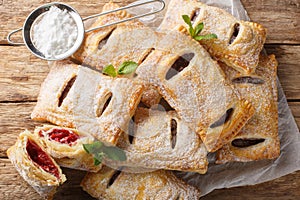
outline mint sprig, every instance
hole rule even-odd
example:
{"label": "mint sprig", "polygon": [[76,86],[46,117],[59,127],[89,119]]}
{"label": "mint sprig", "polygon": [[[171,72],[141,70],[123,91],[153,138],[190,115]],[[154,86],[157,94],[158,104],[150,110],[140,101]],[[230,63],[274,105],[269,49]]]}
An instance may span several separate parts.
{"label": "mint sprig", "polygon": [[116,70],[112,64],[110,64],[104,67],[102,71],[102,73],[110,76],[115,77],[118,75],[123,75],[130,74],[134,72],[138,66],[138,64],[136,62],[132,61],[124,61],[118,68],[118,70]]}
{"label": "mint sprig", "polygon": [[94,159],[94,165],[98,165],[102,163],[103,158],[106,158],[117,161],[124,161],[127,159],[126,156],[125,152],[121,149],[117,147],[111,146],[105,146],[102,142],[98,141],[96,141],[90,144],[83,144],[83,147],[86,152],[93,155]]}
{"label": "mint sprig", "polygon": [[203,29],[204,28],[204,24],[203,23],[199,23],[194,29],[190,18],[188,15],[182,15],[182,17],[184,21],[189,27],[189,32],[192,38],[196,40],[197,41],[199,41],[205,39],[216,39],[217,37],[217,35],[215,34],[209,34],[203,35],[199,35]]}

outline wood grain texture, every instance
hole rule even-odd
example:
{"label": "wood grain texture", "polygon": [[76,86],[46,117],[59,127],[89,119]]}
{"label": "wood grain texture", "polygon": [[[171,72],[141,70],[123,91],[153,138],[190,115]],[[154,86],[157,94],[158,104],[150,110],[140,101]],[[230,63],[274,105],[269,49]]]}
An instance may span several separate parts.
{"label": "wood grain texture", "polygon": [[300,196],[300,171],[293,173],[277,179],[264,183],[252,186],[240,187],[226,189],[216,190],[200,199],[203,200],[242,200],[240,199],[247,200],[298,200]]}
{"label": "wood grain texture", "polygon": [[[10,163],[9,159],[0,159],[0,169],[1,173],[0,186],[0,200],[13,200],[17,199],[26,200],[43,200],[33,188],[25,182],[14,168],[12,164]],[[63,172],[66,176],[67,180],[62,186],[58,188],[57,192],[53,200],[63,200],[61,199],[68,200],[90,200],[94,199],[84,192],[79,185],[86,172],[63,168]]]}
{"label": "wood grain texture", "polygon": [[265,45],[266,51],[267,49],[268,54],[275,54],[279,64],[278,67],[278,76],[283,88],[286,95],[287,99],[294,100],[299,100],[300,98],[300,47],[299,45],[295,46],[291,45]]}
{"label": "wood grain texture", "polygon": [[268,30],[268,34],[266,43],[275,43],[296,44],[300,44],[300,0],[261,0],[260,1],[254,0],[241,0],[248,14],[252,21],[257,22],[265,26]]}
{"label": "wood grain texture", "polygon": [[[46,61],[38,59],[34,56],[24,47],[0,46],[0,85],[1,89],[0,92],[0,102],[7,101],[35,101],[37,98],[41,84],[49,71],[49,68]],[[266,49],[269,54],[275,54],[279,62],[278,73],[279,77],[287,98],[292,100],[296,99],[300,99],[300,64],[300,45],[266,45]]]}

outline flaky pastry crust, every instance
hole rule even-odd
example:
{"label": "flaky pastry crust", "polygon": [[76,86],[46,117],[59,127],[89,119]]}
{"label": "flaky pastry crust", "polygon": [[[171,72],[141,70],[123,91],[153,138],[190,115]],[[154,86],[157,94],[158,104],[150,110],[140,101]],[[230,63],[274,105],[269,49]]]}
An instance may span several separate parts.
{"label": "flaky pastry crust", "polygon": [[159,28],[162,31],[167,31],[180,25],[188,27],[182,19],[182,15],[187,15],[192,19],[193,27],[202,22],[204,23],[204,28],[200,35],[213,33],[217,35],[218,39],[210,40],[200,40],[201,45],[216,59],[223,62],[244,74],[250,74],[255,72],[255,69],[259,61],[259,56],[266,39],[266,30],[261,24],[239,20],[224,10],[216,7],[206,5],[196,0],[171,0],[167,12],[163,21]]}
{"label": "flaky pastry crust", "polygon": [[160,170],[151,172],[141,173],[129,173],[121,172],[116,178],[116,170],[111,169],[105,166],[102,170],[97,173],[88,173],[85,177],[81,183],[82,188],[92,196],[98,199],[113,200],[117,200],[124,199],[122,200],[145,199],[149,200],[160,199],[169,199],[175,200],[179,199],[183,200],[198,199],[200,198],[200,192],[195,188],[186,184],[182,180],[178,179],[175,175],[168,171]]}
{"label": "flaky pastry crust", "polygon": [[[246,76],[248,83],[243,83],[242,80],[243,76],[223,64],[223,68],[227,76],[227,78],[233,81],[234,86],[239,92],[241,96],[251,102],[255,109],[255,113],[242,130],[233,138],[217,152],[217,157],[216,162],[220,164],[235,161],[244,162],[265,159],[273,159],[278,157],[280,153],[280,143],[278,135],[278,118],[277,95],[276,76],[277,66],[277,62],[274,55],[262,56],[256,71],[257,76]],[[252,80],[252,84],[248,82]]]}

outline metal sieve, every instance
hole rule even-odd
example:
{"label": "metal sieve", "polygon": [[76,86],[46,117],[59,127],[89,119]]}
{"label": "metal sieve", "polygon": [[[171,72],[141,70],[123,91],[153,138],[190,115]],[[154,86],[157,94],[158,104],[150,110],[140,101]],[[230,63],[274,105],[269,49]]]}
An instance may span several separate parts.
{"label": "metal sieve", "polygon": [[[135,19],[140,18],[151,15],[157,13],[161,11],[165,8],[165,4],[164,0],[148,0],[150,1],[145,1],[122,7],[112,10],[93,15],[89,16],[85,18],[81,18],[80,14],[73,8],[67,4],[55,2],[43,5],[39,7],[32,11],[26,19],[22,28],[17,29],[12,31],[8,34],[7,39],[8,43],[12,45],[24,45],[36,56],[42,59],[47,60],[61,60],[66,58],[70,56],[75,53],[82,43],[84,38],[84,34],[91,31],[129,21]],[[55,55],[54,57],[45,57],[45,55],[36,48],[32,40],[32,35],[33,33],[32,28],[35,22],[43,16],[49,10],[51,6],[55,6],[62,10],[67,10],[70,15],[73,19],[77,27],[77,36],[76,40],[74,44],[70,49],[63,53],[59,55]],[[102,25],[85,31],[84,25],[84,21],[93,18],[122,10],[124,10],[135,7],[141,6],[147,4],[156,3],[154,2],[158,2],[162,5],[159,9],[155,10],[145,13],[121,20]],[[13,42],[10,36],[22,30],[22,34],[24,43]]]}

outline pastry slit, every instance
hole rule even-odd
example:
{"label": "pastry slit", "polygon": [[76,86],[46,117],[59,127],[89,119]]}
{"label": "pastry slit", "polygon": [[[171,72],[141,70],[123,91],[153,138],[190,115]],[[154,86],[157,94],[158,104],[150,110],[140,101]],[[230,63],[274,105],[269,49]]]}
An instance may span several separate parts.
{"label": "pastry slit", "polygon": [[194,25],[194,23],[196,19],[199,15],[200,13],[200,8],[196,8],[198,9],[195,9],[190,17],[192,25],[193,23]]}
{"label": "pastry slit", "polygon": [[177,123],[175,119],[171,119],[171,143],[172,149],[174,149],[176,144],[177,136]]}
{"label": "pastry slit", "polygon": [[215,128],[224,124],[229,120],[233,113],[233,108],[231,108],[227,110],[225,114],[221,116],[219,120],[218,120],[212,124],[211,123],[210,128]]}
{"label": "pastry slit", "polygon": [[71,78],[68,82],[64,89],[59,98],[58,106],[59,108],[62,104],[62,103],[67,96],[76,79],[78,77],[76,76],[75,76]]}
{"label": "pastry slit", "polygon": [[240,28],[240,24],[239,23],[235,23],[237,24],[234,24],[233,28],[233,32],[230,38],[229,44],[232,44],[237,37],[239,33]]}
{"label": "pastry slit", "polygon": [[101,50],[107,42],[109,38],[115,29],[112,29],[111,31],[107,33],[107,34],[103,39],[99,41],[98,45],[98,49]]}
{"label": "pastry slit", "polygon": [[135,130],[135,121],[134,116],[133,116],[131,121],[129,122],[128,135],[128,140],[130,144],[132,144],[134,139],[135,132],[134,128]]}
{"label": "pastry slit", "polygon": [[146,54],[142,59],[140,63],[143,63],[147,58],[155,49],[156,48],[152,48],[149,50],[150,51],[146,53]]}
{"label": "pastry slit", "polygon": [[168,102],[163,98],[162,97],[159,103],[159,105],[161,105],[164,109],[164,111],[171,111],[175,109],[173,108],[172,108]]}
{"label": "pastry slit", "polygon": [[179,73],[189,65],[191,60],[193,59],[194,55],[194,53],[188,53],[178,57],[177,59],[173,64],[166,74],[166,80],[168,80],[170,79]]}
{"label": "pastry slit", "polygon": [[103,103],[103,107],[101,106],[99,106],[96,113],[96,117],[101,117],[102,113],[103,114],[110,103],[112,98],[112,94],[111,92],[107,94],[105,98],[106,100],[104,104]]}
{"label": "pastry slit", "polygon": [[121,173],[123,171],[119,170],[116,170],[113,174],[108,182],[107,187],[108,188],[113,185],[113,184],[117,179]]}
{"label": "pastry slit", "polygon": [[263,84],[266,82],[262,79],[257,77],[246,76],[242,76],[244,77],[238,77],[233,79],[232,82],[235,83],[243,83],[258,84]]}
{"label": "pastry slit", "polygon": [[241,139],[236,139],[231,142],[232,146],[240,148],[244,148],[256,145],[261,143],[265,141],[265,139],[261,138],[247,138],[243,139],[239,138]]}

